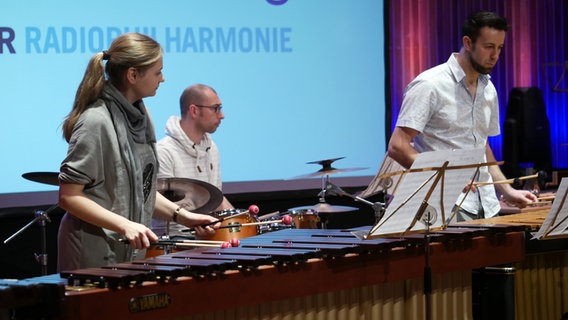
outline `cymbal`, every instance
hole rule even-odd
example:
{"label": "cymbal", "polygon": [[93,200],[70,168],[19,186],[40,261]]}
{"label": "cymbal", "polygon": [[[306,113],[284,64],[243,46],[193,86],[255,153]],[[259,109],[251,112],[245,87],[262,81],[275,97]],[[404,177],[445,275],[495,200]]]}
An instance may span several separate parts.
{"label": "cymbal", "polygon": [[321,169],[319,171],[312,173],[296,177],[299,178],[306,178],[315,177],[326,176],[328,175],[341,173],[355,171],[364,170],[368,168],[349,168],[341,169],[331,168],[327,170]]}
{"label": "cymbal", "polygon": [[313,210],[319,213],[329,213],[346,212],[355,211],[359,209],[355,207],[345,206],[332,205],[325,202],[320,202],[320,203],[310,206],[304,206],[292,208],[289,210]]}
{"label": "cymbal", "polygon": [[336,158],[321,160],[309,162],[306,163],[309,164],[321,164],[324,168],[329,167],[332,165],[330,164],[337,160],[343,159],[346,157],[338,157],[340,158]]}
{"label": "cymbal", "polygon": [[26,173],[22,174],[22,177],[28,180],[41,183],[57,186],[59,186],[59,182],[58,178],[59,172],[28,172],[30,173]]}
{"label": "cymbal", "polygon": [[341,173],[355,171],[368,169],[366,168],[349,168],[339,169],[331,167],[327,168],[323,168],[313,173],[303,175],[295,177],[296,178],[308,178],[324,176]]}
{"label": "cymbal", "polygon": [[331,166],[332,163],[337,160],[343,159],[345,157],[335,158],[329,159],[310,162],[307,162],[307,164],[318,164],[322,165],[322,169],[319,170],[313,173],[308,174],[299,176],[295,178],[307,178],[323,176],[340,173],[347,172],[362,170],[368,169],[366,168],[350,168],[338,169]]}
{"label": "cymbal", "polygon": [[188,210],[199,213],[208,213],[215,210],[221,203],[223,199],[223,193],[216,187],[206,182],[199,180],[187,178],[161,178],[163,179],[158,179],[157,190],[163,195],[171,201],[181,205]]}

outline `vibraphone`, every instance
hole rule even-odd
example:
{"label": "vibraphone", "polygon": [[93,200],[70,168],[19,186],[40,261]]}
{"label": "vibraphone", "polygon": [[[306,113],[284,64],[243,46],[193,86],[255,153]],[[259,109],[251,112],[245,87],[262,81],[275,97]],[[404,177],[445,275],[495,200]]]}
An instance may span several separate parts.
{"label": "vibraphone", "polygon": [[[418,234],[403,237],[360,240],[350,232],[355,230],[287,229],[242,239],[240,247],[226,248],[200,248],[99,268],[65,271],[58,275],[49,276],[43,280],[67,283],[62,319],[280,319],[285,316],[290,319],[365,318],[407,319],[424,318],[424,308],[422,279],[425,265],[424,235]],[[512,226],[469,226],[451,228],[430,235],[429,259],[433,275],[433,319],[471,319],[471,269],[498,264],[520,261],[524,258],[524,232]]]}

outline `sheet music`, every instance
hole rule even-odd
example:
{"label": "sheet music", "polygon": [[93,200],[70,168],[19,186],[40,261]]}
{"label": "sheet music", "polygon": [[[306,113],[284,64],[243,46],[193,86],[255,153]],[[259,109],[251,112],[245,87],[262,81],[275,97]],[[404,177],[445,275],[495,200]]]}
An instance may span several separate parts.
{"label": "sheet music", "polygon": [[[428,200],[429,211],[435,213],[435,218],[429,228],[438,228],[446,224],[444,220],[451,216],[451,210],[462,191],[477,170],[477,166],[461,169],[452,169],[453,166],[482,164],[485,149],[461,149],[452,151],[446,150],[420,153],[410,170],[401,177],[401,181],[392,201],[387,208],[383,217],[370,232],[370,236],[397,234],[402,234],[412,223],[435,180],[438,173],[434,170],[412,172],[412,170],[422,168],[440,168],[447,160],[450,168],[446,169]],[[419,221],[408,231],[415,231],[426,230],[426,224]]]}
{"label": "sheet music", "polygon": [[557,191],[556,196],[548,215],[547,215],[543,224],[538,231],[534,234],[532,239],[562,238],[564,237],[568,237],[567,227],[568,229],[568,201],[567,197],[568,183],[568,178],[562,178],[561,182]]}

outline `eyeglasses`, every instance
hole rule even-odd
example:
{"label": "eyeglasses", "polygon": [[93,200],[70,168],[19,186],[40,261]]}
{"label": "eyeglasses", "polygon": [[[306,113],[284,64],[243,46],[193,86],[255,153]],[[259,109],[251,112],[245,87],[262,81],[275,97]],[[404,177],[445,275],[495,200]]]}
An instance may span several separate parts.
{"label": "eyeglasses", "polygon": [[219,113],[222,109],[222,105],[216,105],[208,106],[193,104],[197,107],[201,108],[205,108],[213,110],[215,113]]}

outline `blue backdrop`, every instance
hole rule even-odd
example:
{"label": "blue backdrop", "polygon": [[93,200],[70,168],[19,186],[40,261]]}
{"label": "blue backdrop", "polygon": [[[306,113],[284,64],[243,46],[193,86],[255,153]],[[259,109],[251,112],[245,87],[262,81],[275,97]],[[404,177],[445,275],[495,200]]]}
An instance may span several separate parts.
{"label": "blue backdrop", "polygon": [[44,171],[56,172],[68,146],[61,136],[61,124],[71,107],[76,90],[91,55],[107,48],[114,37],[124,32],[135,31],[149,34],[162,44],[164,51],[164,73],[166,82],[161,85],[155,97],[145,99],[153,118],[158,138],[162,138],[167,117],[179,114],[179,95],[187,85],[203,82],[216,88],[223,102],[225,118],[214,137],[221,151],[223,181],[251,181],[288,179],[318,170],[318,166],[306,162],[339,157],[346,157],[333,165],[340,168],[362,167],[368,170],[354,171],[351,175],[370,176],[375,175],[385,152],[385,101],[383,3],[377,0],[342,1],[316,0],[305,1],[231,0],[112,1],[102,0],[81,5],[74,1],[57,0],[53,1],[11,1],[0,9],[0,105],[3,112],[0,136],[3,153],[0,162],[0,194],[57,189],[21,178],[22,173]]}

